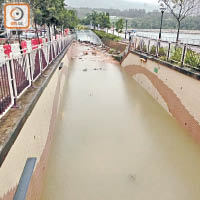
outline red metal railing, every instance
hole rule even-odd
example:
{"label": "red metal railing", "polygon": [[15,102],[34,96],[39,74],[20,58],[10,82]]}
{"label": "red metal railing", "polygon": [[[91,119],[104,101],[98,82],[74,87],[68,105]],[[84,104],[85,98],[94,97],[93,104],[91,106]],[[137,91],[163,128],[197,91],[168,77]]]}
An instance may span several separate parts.
{"label": "red metal railing", "polygon": [[32,47],[32,50],[28,49],[23,49],[23,53],[15,55],[11,55],[10,58],[5,59],[0,65],[0,118],[14,105],[16,101],[32,84],[41,75],[44,70],[48,68],[49,64],[50,64],[60,55],[73,39],[74,37],[69,35],[69,36],[61,38],[57,40],[40,45],[37,45],[37,47]]}
{"label": "red metal railing", "polygon": [[0,116],[3,116],[8,110],[12,105],[13,103],[13,96],[11,90],[11,83],[10,81],[8,63],[4,63],[0,65]]}

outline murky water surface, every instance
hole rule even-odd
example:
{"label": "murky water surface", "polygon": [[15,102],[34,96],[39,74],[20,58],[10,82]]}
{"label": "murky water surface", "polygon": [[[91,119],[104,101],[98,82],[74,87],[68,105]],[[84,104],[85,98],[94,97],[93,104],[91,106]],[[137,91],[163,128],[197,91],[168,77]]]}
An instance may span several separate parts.
{"label": "murky water surface", "polygon": [[65,89],[65,94],[59,116],[47,173],[44,192],[42,200],[200,200],[200,148],[186,132],[164,110],[154,99],[134,81],[124,73],[122,69],[107,57],[99,55],[92,55],[91,50],[87,56],[81,53],[89,49],[83,45],[78,47],[78,54],[73,60],[69,70],[69,77]]}

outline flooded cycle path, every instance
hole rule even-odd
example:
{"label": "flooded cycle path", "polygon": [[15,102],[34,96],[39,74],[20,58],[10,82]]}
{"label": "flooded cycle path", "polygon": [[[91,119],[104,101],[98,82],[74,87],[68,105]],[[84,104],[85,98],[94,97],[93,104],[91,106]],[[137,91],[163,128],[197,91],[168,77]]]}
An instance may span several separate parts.
{"label": "flooded cycle path", "polygon": [[72,63],[69,69],[69,76],[65,86],[65,96],[63,99],[57,122],[57,126],[52,146],[47,172],[42,200],[132,200],[199,200],[200,196],[200,148],[184,129],[180,127],[156,101],[130,77],[121,69],[119,65],[108,56],[99,51],[97,52],[91,47],[77,43],[74,47],[74,53]]}

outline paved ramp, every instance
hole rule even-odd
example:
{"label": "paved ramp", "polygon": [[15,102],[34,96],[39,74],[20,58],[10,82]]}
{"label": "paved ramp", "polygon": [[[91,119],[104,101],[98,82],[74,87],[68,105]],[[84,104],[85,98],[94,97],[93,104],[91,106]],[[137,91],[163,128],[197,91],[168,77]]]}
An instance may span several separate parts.
{"label": "paved ramp", "polygon": [[76,36],[77,34],[77,40],[81,42],[87,42],[91,43],[95,45],[100,45],[100,46],[102,45],[102,41],[100,39],[95,33],[90,30],[79,30],[81,31],[77,31]]}
{"label": "paved ramp", "polygon": [[74,47],[73,61],[69,70],[69,77],[65,87],[66,92],[57,122],[57,126],[45,182],[44,194],[41,200],[199,200],[200,196],[200,148],[177,123],[174,119],[172,119],[158,103],[130,77],[121,70],[120,66],[109,57],[100,52],[95,53],[92,48],[82,44],[76,44]]}

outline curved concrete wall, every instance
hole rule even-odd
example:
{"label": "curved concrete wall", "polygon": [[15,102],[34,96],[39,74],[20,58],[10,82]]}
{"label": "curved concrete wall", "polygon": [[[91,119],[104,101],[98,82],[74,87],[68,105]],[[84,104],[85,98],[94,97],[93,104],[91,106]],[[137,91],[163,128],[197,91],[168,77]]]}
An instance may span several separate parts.
{"label": "curved concrete wall", "polygon": [[54,73],[50,81],[33,110],[31,114],[27,120],[18,137],[16,141],[12,147],[3,164],[0,170],[0,200],[9,199],[9,200],[13,199],[14,194],[16,190],[19,180],[25,164],[28,157],[36,157],[37,161],[27,196],[27,199],[39,199],[42,191],[43,185],[43,179],[47,163],[52,137],[54,133],[56,118],[59,108],[60,103],[62,96],[64,87],[67,77],[67,71],[71,56],[72,46],[68,51],[63,60],[64,64],[62,70],[57,69]]}
{"label": "curved concrete wall", "polygon": [[200,142],[200,81],[197,80],[167,67],[163,64],[154,61],[150,59],[143,59],[138,55],[133,53],[129,53],[127,57],[123,60],[122,65],[126,72],[130,75],[144,88],[163,106],[165,110],[177,120],[181,125],[187,129],[192,136]]}

